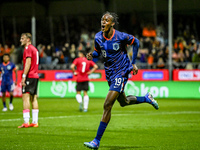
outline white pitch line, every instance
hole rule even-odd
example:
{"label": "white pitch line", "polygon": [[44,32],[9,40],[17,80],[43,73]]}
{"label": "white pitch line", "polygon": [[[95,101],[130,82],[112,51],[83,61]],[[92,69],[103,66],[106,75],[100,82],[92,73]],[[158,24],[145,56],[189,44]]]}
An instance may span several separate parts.
{"label": "white pitch line", "polygon": [[[169,115],[184,114],[200,114],[200,111],[180,111],[176,112],[164,112],[148,113],[150,112],[146,113],[142,112],[145,114],[136,113],[132,112],[129,114],[112,114],[112,116],[120,116],[135,115]],[[54,119],[58,118],[63,119],[63,118],[80,117],[85,117],[98,116],[102,116],[102,114],[98,114],[100,115],[79,115],[67,116],[63,116],[47,117],[39,117],[39,119]],[[4,119],[0,120],[0,122],[3,122],[16,121],[22,120],[22,118],[18,118],[14,119]],[[118,112],[120,111],[115,111]]]}

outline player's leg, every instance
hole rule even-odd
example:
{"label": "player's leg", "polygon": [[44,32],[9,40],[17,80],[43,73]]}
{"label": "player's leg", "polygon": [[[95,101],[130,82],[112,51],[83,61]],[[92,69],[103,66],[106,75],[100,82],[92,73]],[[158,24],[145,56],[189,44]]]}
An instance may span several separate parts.
{"label": "player's leg", "polygon": [[140,97],[131,95],[127,96],[126,96],[124,92],[122,94],[121,92],[117,99],[121,106],[123,107],[128,105],[137,104],[143,103],[147,101],[146,100],[145,97]]}
{"label": "player's leg", "polygon": [[77,82],[76,88],[77,94],[76,95],[76,99],[79,104],[79,110],[82,111],[83,110],[83,106],[81,92],[82,88],[81,85],[82,87],[81,82]]}
{"label": "player's leg", "polygon": [[37,91],[38,79],[35,78],[31,78],[30,81],[31,88],[29,89],[30,93],[30,99],[32,106],[32,123],[28,126],[31,127],[38,127],[38,119],[39,109],[37,97]]}
{"label": "player's leg", "polygon": [[89,82],[87,81],[82,84],[84,84],[83,87],[84,92],[83,90],[84,95],[84,99],[83,97],[84,103],[84,110],[82,111],[87,112],[88,107],[89,103],[89,97],[87,93],[87,92],[89,88]]}
{"label": "player's leg", "polygon": [[9,109],[12,111],[14,108],[12,101],[13,103],[13,92],[9,92],[10,96],[10,98]]}
{"label": "player's leg", "polygon": [[2,111],[7,111],[6,102],[6,92],[2,92],[2,99],[3,107]]}
{"label": "player's leg", "polygon": [[117,98],[119,94],[119,92],[115,91],[109,91],[107,95],[106,99],[104,103],[104,110],[102,118],[98,129],[97,134],[94,140],[90,142],[85,142],[84,145],[90,148],[94,149],[98,149],[99,145],[100,145],[100,141],[107,126],[110,120],[111,116],[111,110],[115,101]]}
{"label": "player's leg", "polygon": [[22,94],[23,106],[23,115],[24,123],[20,126],[17,127],[19,128],[25,128],[29,127],[30,112],[30,94],[28,93],[24,93]]}
{"label": "player's leg", "polygon": [[13,100],[13,94],[14,88],[14,84],[13,82],[10,86],[9,84],[9,90],[8,90],[10,95],[10,99],[9,108],[11,111],[14,109],[13,102],[12,104]]}
{"label": "player's leg", "polygon": [[89,103],[89,97],[87,93],[87,91],[83,91],[84,95],[83,100],[84,100],[83,111],[83,112],[87,112]]}
{"label": "player's leg", "polygon": [[30,95],[30,99],[32,106],[32,123],[28,126],[31,127],[38,127],[38,120],[39,108],[38,104],[37,95]]}
{"label": "player's leg", "polygon": [[[33,106],[33,100],[35,103],[34,104],[33,109],[38,109],[38,105],[36,100],[36,102],[34,101],[35,99],[35,97],[30,96],[32,95],[36,95],[37,91],[37,89],[38,79],[34,78],[26,78],[26,86],[24,87],[23,85],[22,90],[23,108],[24,108],[23,112],[24,122],[21,127],[20,125],[19,128],[28,127],[29,127],[30,111],[30,100]],[[37,96],[36,99],[37,100]]]}
{"label": "player's leg", "polygon": [[158,109],[159,108],[158,103],[154,100],[152,95],[149,93],[148,93],[144,96],[143,97],[135,96],[132,95],[126,96],[124,92],[122,94],[121,92],[117,99],[121,106],[123,107],[129,105],[144,103],[148,103],[152,105],[155,109]]}
{"label": "player's leg", "polygon": [[77,91],[76,98],[76,99],[79,104],[79,110],[82,111],[83,111],[83,104],[82,100],[81,91]]}

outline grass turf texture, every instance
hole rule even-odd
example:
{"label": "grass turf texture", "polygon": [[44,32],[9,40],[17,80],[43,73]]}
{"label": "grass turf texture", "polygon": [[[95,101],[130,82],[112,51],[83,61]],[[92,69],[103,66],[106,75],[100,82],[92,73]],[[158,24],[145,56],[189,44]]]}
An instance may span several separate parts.
{"label": "grass turf texture", "polygon": [[[147,150],[195,150],[200,149],[200,100],[163,99],[159,99],[158,101],[160,108],[159,110],[155,110],[150,104],[142,104],[130,106],[122,108],[119,105],[117,101],[113,107],[111,120],[101,141],[99,150],[130,150],[134,149]],[[103,107],[104,99],[90,99],[89,109],[87,113],[80,112],[78,111],[79,105],[75,99],[47,99],[39,98],[39,105],[40,109],[39,116],[39,128],[24,128],[20,129],[16,128],[23,123],[22,114],[22,100],[15,98],[14,101],[14,111],[0,112],[0,149],[4,150],[8,149],[19,150],[28,150],[32,149],[43,150],[85,150],[89,148],[84,147],[82,143],[91,141],[95,136],[103,111]]]}

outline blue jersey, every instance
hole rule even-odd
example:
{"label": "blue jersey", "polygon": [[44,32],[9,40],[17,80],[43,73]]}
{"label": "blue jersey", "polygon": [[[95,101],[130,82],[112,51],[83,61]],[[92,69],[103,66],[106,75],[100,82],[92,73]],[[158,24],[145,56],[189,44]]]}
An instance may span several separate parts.
{"label": "blue jersey", "polygon": [[1,83],[3,85],[7,84],[5,85],[9,85],[13,84],[13,70],[16,69],[15,66],[16,65],[11,62],[6,63],[8,64],[2,63],[0,64],[0,68],[2,80]]}
{"label": "blue jersey", "polygon": [[[98,32],[95,36],[95,50],[93,53],[93,57],[97,57],[101,55],[100,54],[103,56],[104,62],[104,66],[106,74],[106,78],[108,82],[109,82],[116,79],[118,76],[123,77],[128,77],[128,75],[131,71],[133,68],[132,64],[135,64],[135,58],[136,60],[139,44],[139,40],[137,39],[132,35],[122,32],[118,31],[114,29],[112,37],[109,39],[108,39],[104,36],[102,31]],[[132,63],[131,63],[127,54],[127,45],[133,45],[136,43],[138,43],[134,51],[133,49],[133,58]],[[134,50],[134,46],[133,47]]]}

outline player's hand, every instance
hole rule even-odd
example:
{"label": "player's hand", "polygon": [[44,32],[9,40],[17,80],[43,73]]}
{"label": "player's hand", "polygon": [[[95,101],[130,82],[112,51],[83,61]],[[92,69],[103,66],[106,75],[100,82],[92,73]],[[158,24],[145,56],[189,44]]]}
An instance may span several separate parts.
{"label": "player's hand", "polygon": [[89,75],[93,72],[90,71],[88,71],[87,74]]}
{"label": "player's hand", "polygon": [[25,82],[26,78],[22,78],[21,84],[22,86],[26,86]]}
{"label": "player's hand", "polygon": [[93,59],[92,54],[92,52],[89,52],[89,54],[88,52],[86,56],[88,60],[92,60]]}
{"label": "player's hand", "polygon": [[133,75],[136,75],[138,73],[138,69],[136,65],[134,64],[132,64],[133,68]]}
{"label": "player's hand", "polygon": [[17,84],[17,82],[15,82],[15,87]]}
{"label": "player's hand", "polygon": [[76,77],[78,73],[76,72],[73,73]]}

